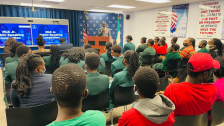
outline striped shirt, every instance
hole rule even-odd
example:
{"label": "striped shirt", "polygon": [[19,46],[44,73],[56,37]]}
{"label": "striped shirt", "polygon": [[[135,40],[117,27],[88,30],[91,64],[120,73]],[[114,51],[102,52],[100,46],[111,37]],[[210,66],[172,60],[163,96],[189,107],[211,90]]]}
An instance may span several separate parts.
{"label": "striped shirt", "polygon": [[191,55],[192,56],[191,52],[195,51],[193,47],[194,46],[189,46],[185,48],[181,51],[181,54],[180,52],[181,57],[185,58],[190,59]]}

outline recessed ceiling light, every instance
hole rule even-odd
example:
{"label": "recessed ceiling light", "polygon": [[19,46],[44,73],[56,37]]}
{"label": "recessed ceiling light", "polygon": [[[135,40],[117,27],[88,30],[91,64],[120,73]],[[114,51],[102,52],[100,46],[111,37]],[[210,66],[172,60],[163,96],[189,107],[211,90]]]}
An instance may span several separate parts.
{"label": "recessed ceiling light", "polygon": [[94,9],[90,9],[92,10],[87,10],[90,11],[99,12],[103,12],[116,13],[120,13],[122,12],[108,10],[102,10]]}
{"label": "recessed ceiling light", "polygon": [[42,0],[44,1],[48,1],[57,2],[62,2],[66,0]]}
{"label": "recessed ceiling light", "polygon": [[[33,4],[33,6],[38,7],[52,7],[49,5],[43,5],[37,4]],[[28,3],[22,3],[19,5],[24,6],[32,6],[32,4]]]}
{"label": "recessed ceiling light", "polygon": [[137,8],[133,6],[129,6],[119,5],[111,5],[106,7],[108,7],[117,8],[128,9]]}
{"label": "recessed ceiling light", "polygon": [[161,3],[172,2],[169,0],[135,0],[138,1],[146,2],[157,3]]}

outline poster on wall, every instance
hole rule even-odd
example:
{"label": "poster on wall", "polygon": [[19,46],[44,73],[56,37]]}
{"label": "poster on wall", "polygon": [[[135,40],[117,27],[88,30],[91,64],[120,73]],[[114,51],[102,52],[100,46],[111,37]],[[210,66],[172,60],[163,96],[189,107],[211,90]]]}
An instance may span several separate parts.
{"label": "poster on wall", "polygon": [[185,38],[186,34],[187,26],[188,16],[188,12],[189,4],[181,4],[183,5],[178,5],[172,6],[172,9],[171,24],[170,28],[171,36],[172,37]]}
{"label": "poster on wall", "polygon": [[154,30],[154,36],[158,36],[161,37],[161,36],[165,37],[169,37],[170,35],[171,18],[172,11],[172,7],[165,7],[167,8],[163,8],[155,9],[155,15]]}
{"label": "poster on wall", "polygon": [[197,32],[196,34],[197,38],[217,38],[221,39],[222,30],[223,20],[224,2],[224,1],[212,1],[208,2],[201,2],[199,6],[199,18],[197,26]]}

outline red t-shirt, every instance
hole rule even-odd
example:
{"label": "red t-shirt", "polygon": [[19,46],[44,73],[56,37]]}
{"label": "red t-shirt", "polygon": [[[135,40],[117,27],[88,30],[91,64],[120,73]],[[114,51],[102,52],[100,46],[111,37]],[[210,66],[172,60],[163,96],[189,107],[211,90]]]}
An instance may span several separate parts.
{"label": "red t-shirt", "polygon": [[175,121],[174,117],[174,113],[171,113],[169,116],[167,121],[161,124],[156,124],[152,122],[146,118],[139,112],[136,109],[132,108],[127,111],[123,112],[122,116],[120,117],[118,122],[118,126],[173,126]]}
{"label": "red t-shirt", "polygon": [[157,49],[159,47],[158,44],[159,43],[155,43],[152,47],[155,49]]}
{"label": "red t-shirt", "polygon": [[164,47],[168,48],[168,46],[166,42]]}
{"label": "red t-shirt", "polygon": [[167,53],[167,49],[164,45],[164,47],[160,47],[156,49],[156,54],[160,54],[165,55]]}
{"label": "red t-shirt", "polygon": [[174,83],[168,85],[168,86],[165,90],[164,95],[170,99],[175,105],[175,108],[174,113],[175,117],[178,116],[198,115],[203,114],[210,110],[211,110],[214,100],[217,90],[215,86],[214,85],[209,83],[199,84],[194,84],[186,82],[181,82],[183,83],[178,83],[174,84]]}

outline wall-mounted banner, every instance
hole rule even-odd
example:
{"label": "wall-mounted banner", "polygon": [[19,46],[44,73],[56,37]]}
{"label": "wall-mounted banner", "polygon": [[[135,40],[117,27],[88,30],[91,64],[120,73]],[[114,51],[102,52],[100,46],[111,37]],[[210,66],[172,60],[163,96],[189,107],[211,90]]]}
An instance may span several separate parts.
{"label": "wall-mounted banner", "polygon": [[165,7],[167,8],[163,8],[155,9],[155,15],[154,30],[154,36],[157,36],[162,37],[160,36],[168,37],[170,36],[170,32],[171,20],[172,11],[172,7]]}
{"label": "wall-mounted banner", "polygon": [[189,4],[181,4],[183,5],[178,5],[172,6],[172,10],[171,25],[170,30],[171,34],[171,37],[185,38],[187,29],[188,13]]}
{"label": "wall-mounted banner", "polygon": [[197,26],[197,30],[196,37],[199,38],[217,38],[221,39],[222,30],[223,20],[224,2],[224,1],[211,1],[207,2],[201,2],[199,6],[199,18]]}

